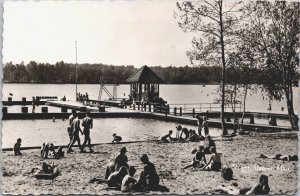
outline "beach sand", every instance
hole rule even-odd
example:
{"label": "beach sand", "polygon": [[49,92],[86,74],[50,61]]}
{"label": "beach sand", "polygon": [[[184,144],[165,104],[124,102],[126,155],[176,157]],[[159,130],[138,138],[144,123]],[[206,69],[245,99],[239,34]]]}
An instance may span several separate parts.
{"label": "beach sand", "polygon": [[[12,152],[3,152],[3,163],[2,192],[12,194],[109,194],[122,194],[122,192],[115,190],[107,190],[105,184],[88,183],[91,178],[104,178],[106,164],[113,160],[121,148],[126,145],[129,164],[137,167],[136,177],[137,179],[142,169],[140,158],[143,153],[147,153],[149,157],[150,161],[154,163],[161,179],[160,184],[165,186],[171,191],[163,194],[212,194],[219,184],[224,184],[229,185],[235,182],[241,187],[249,187],[257,182],[261,173],[269,176],[269,183],[271,190],[270,194],[297,194],[298,172],[297,162],[291,162],[258,158],[261,153],[270,154],[270,155],[278,153],[291,155],[298,154],[298,142],[297,135],[293,138],[274,137],[270,135],[266,137],[239,136],[232,140],[216,141],[217,151],[222,154],[222,162],[233,169],[234,180],[227,182],[221,177],[221,172],[206,171],[202,171],[191,169],[181,170],[181,168],[189,164],[192,159],[191,149],[197,146],[197,143],[181,143],[159,144],[153,142],[149,142],[125,144],[105,144],[93,147],[96,153],[79,153],[78,148],[72,148],[76,151],[59,160],[44,160],[48,163],[53,162],[58,165],[62,174],[53,180],[37,180],[30,173],[31,169],[42,164],[39,154],[40,150],[23,151],[24,156],[12,156]],[[147,194],[162,194],[159,192],[151,192]],[[205,157],[209,160],[209,154]]]}

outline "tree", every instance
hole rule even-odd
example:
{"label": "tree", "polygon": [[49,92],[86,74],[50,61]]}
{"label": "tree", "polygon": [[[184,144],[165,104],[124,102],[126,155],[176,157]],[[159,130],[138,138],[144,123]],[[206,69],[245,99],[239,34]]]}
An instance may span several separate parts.
{"label": "tree", "polygon": [[248,30],[245,34],[244,43],[251,45],[257,64],[261,70],[267,73],[264,77],[262,86],[264,91],[268,93],[270,99],[281,100],[285,97],[291,125],[293,129],[298,129],[298,118],[294,111],[293,100],[293,86],[294,80],[297,76],[296,68],[298,67],[299,61],[299,54],[300,8],[300,2],[274,1],[276,2],[260,1],[259,1],[246,4],[245,15],[247,16],[245,24]]}
{"label": "tree", "polygon": [[221,92],[221,113],[222,135],[226,135],[227,131],[224,116],[225,99],[226,71],[226,65],[228,56],[235,44],[233,30],[236,26],[238,22],[237,14],[233,12],[240,12],[239,8],[240,2],[231,2],[225,3],[221,0],[217,1],[198,1],[192,2],[188,1],[182,2],[177,2],[178,13],[175,13],[175,17],[179,20],[178,24],[183,30],[185,32],[189,31],[198,33],[199,37],[192,40],[193,49],[186,54],[188,55],[192,64],[205,65],[218,65],[222,67]]}

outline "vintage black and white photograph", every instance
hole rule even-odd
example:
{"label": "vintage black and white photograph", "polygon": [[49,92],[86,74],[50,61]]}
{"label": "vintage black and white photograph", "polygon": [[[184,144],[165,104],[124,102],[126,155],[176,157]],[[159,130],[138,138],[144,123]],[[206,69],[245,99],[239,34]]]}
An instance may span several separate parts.
{"label": "vintage black and white photograph", "polygon": [[95,195],[159,194],[174,195],[293,195],[298,194],[298,185],[299,77],[300,1],[177,0],[151,0],[37,1],[22,1],[4,0],[3,5],[3,32],[2,125],[2,194],[21,195],[35,194],[68,195],[72,194]]}

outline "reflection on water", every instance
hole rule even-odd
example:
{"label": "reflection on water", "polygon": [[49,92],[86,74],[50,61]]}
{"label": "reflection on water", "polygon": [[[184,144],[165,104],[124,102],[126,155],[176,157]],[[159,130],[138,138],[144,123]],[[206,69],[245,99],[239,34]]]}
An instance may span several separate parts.
{"label": "reflection on water", "polygon": [[[130,141],[155,139],[165,134],[171,129],[173,130],[173,137],[176,136],[175,128],[176,124],[167,122],[148,119],[118,118],[108,118],[104,119],[94,119],[94,127],[91,131],[91,135],[92,143],[104,143],[111,142],[113,132],[123,137],[123,141]],[[57,119],[54,123],[51,118],[48,120],[8,120],[3,121],[2,139],[4,148],[13,147],[18,137],[22,138],[22,146],[38,146],[45,142],[50,141],[57,145],[67,145],[69,138],[67,132],[68,120]],[[221,135],[217,129],[210,129],[210,135],[215,136]],[[185,126],[190,129],[195,129],[198,127],[192,126]],[[83,136],[81,136],[82,140]]]}

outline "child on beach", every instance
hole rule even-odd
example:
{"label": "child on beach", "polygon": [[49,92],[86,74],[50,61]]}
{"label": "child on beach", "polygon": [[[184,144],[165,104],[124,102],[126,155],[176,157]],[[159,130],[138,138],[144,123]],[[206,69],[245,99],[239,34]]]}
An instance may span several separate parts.
{"label": "child on beach", "polygon": [[208,144],[208,145],[204,150],[204,151],[206,154],[210,154],[211,152],[210,151],[211,147],[214,147],[212,146],[216,147],[215,143],[209,135],[207,135],[207,137],[205,139],[206,144]]}
{"label": "child on beach", "polygon": [[53,143],[46,143],[48,144],[43,143],[43,145],[41,149],[41,155],[42,159],[52,158],[59,159],[63,157],[64,157],[64,153],[62,147],[59,147],[57,152],[55,152],[55,147]]}
{"label": "child on beach", "polygon": [[110,175],[107,180],[107,183],[109,187],[115,187],[119,189],[121,189],[122,181],[124,177],[125,177],[127,173],[127,169],[125,167],[121,167],[119,171],[114,172],[111,174]]}
{"label": "child on beach", "polygon": [[133,177],[136,171],[136,169],[132,166],[130,166],[128,170],[128,174],[123,178],[121,187],[121,191],[124,192],[130,192],[130,191],[135,189],[137,185],[137,180]]}
{"label": "child on beach", "polygon": [[204,150],[204,147],[203,146],[199,146],[194,158],[193,159],[193,160],[190,165],[187,166],[182,169],[186,169],[192,167],[203,167],[206,163],[205,154],[203,150]]}
{"label": "child on beach", "polygon": [[219,171],[221,168],[221,164],[222,166],[221,161],[220,154],[217,153],[216,148],[217,147],[212,146],[210,150],[212,154],[213,154],[208,162],[205,166],[200,169],[205,170]]}
{"label": "child on beach", "polygon": [[189,139],[190,142],[199,142],[200,141],[200,137],[196,132],[195,130],[192,130],[191,135]]}
{"label": "child on beach", "polygon": [[184,127],[184,128],[180,125],[176,126],[176,127],[178,135],[177,133],[178,136],[180,131],[181,131],[181,133],[179,137],[176,138],[184,139],[182,137],[183,133],[185,134],[185,139],[188,139],[189,137],[189,130],[188,129]]}
{"label": "child on beach", "polygon": [[117,135],[116,134],[115,132],[113,135],[113,138],[112,143],[117,142],[115,143],[120,143],[118,142],[122,141],[122,137]]}
{"label": "child on beach", "polygon": [[[161,142],[164,143],[168,143],[172,141],[173,139],[171,136],[173,132],[174,131],[170,130],[169,133],[161,138]],[[170,141],[167,139],[168,137],[170,140]]]}
{"label": "child on beach", "polygon": [[22,142],[21,138],[18,138],[17,141],[14,146],[14,155],[19,156],[17,155],[22,155],[21,150],[20,152],[21,142]]}

